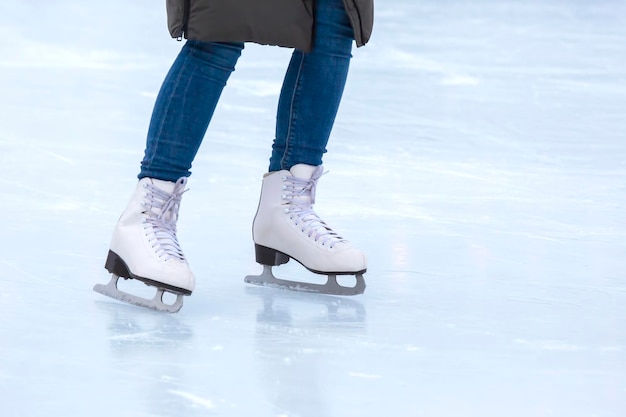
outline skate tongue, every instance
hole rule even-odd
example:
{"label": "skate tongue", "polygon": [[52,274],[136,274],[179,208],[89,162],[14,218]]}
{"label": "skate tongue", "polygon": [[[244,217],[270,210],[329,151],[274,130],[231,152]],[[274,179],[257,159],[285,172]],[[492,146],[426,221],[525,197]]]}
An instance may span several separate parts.
{"label": "skate tongue", "polygon": [[290,170],[291,174],[295,177],[302,179],[317,179],[320,177],[323,170],[323,166],[321,165],[317,166],[313,166],[304,164],[298,164],[293,166]]}
{"label": "skate tongue", "polygon": [[181,177],[178,181],[174,182],[164,181],[156,179],[149,179],[150,183],[145,185],[147,190],[145,194],[143,205],[145,209],[145,213],[144,222],[149,224],[155,245],[152,246],[160,257],[172,258],[184,261],[185,259],[176,237],[176,225],[182,194],[186,191],[185,188],[187,181],[186,177]]}
{"label": "skate tongue", "polygon": [[323,166],[314,166],[303,164],[297,164],[292,167],[290,171],[291,174],[294,179],[294,185],[299,184],[295,187],[302,186],[300,193],[295,193],[291,199],[305,205],[310,205],[315,203],[315,194],[317,181],[323,174]]}
{"label": "skate tongue", "polygon": [[187,177],[181,177],[178,181],[172,182],[149,178],[151,190],[148,205],[149,211],[159,219],[167,223],[175,223],[177,219],[180,202],[182,194],[186,191],[185,188],[187,181]]}
{"label": "skate tongue", "polygon": [[187,178],[183,177],[176,182],[167,181],[150,178],[152,179],[150,179],[153,185],[166,192],[169,194],[172,194],[176,188],[179,183],[186,183],[186,179]]}
{"label": "skate tongue", "polygon": [[322,242],[329,242],[331,248],[336,244],[346,241],[341,237],[320,219],[313,209],[313,205],[315,202],[315,196],[317,181],[323,174],[323,165],[313,166],[302,164],[297,164],[291,168],[290,172],[293,178],[290,180],[291,184],[289,198],[291,201],[290,211],[296,215],[303,224],[301,229],[308,232],[310,237],[315,236],[315,240],[322,239]]}

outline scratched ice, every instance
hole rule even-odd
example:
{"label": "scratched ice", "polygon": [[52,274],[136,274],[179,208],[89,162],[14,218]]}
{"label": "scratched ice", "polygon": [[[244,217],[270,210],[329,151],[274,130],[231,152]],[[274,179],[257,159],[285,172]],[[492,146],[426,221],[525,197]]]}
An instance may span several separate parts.
{"label": "scratched ice", "polygon": [[[318,189],[318,212],[370,256],[365,295],[339,298],[246,287],[242,278],[261,269],[254,261],[250,229],[271,142],[277,94],[290,51],[249,45],[228,86],[197,159],[181,209],[180,237],[199,284],[178,315],[159,314],[114,302],[91,291],[93,284],[109,280],[103,265],[112,229],[133,188],[149,116],[160,82],[181,45],[167,37],[163,2],[111,0],[104,2],[26,0],[0,3],[0,286],[0,416],[29,416],[342,416],[619,417],[626,411],[626,3],[616,0],[493,1],[378,0],[375,34],[369,46],[355,51],[350,80],[325,162],[328,171]],[[284,277],[305,277],[300,266],[287,264],[275,270]]]}

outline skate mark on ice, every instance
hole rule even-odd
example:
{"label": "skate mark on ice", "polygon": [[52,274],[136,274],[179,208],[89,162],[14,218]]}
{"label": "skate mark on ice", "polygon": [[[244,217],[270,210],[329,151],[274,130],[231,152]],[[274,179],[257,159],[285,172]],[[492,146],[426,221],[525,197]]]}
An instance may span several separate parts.
{"label": "skate mark on ice", "polygon": [[349,372],[348,375],[352,377],[366,379],[378,379],[382,378],[382,375],[376,374],[368,374],[360,372]]}
{"label": "skate mark on ice", "polygon": [[212,401],[183,391],[173,390],[169,390],[170,393],[178,396],[188,400],[197,406],[201,406],[207,409],[214,409],[215,407]]}

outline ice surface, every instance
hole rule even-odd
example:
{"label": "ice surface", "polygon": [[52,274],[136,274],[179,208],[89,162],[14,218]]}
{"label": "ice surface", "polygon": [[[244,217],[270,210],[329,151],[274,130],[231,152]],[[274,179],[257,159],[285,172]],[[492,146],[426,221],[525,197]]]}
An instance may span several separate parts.
{"label": "ice surface", "polygon": [[[626,414],[626,3],[618,0],[490,1],[378,0],[375,33],[370,45],[354,52],[351,77],[325,162],[328,173],[319,184],[318,210],[327,221],[370,255],[366,294],[346,299],[247,287],[242,278],[261,269],[254,261],[250,227],[269,154],[277,95],[290,51],[249,45],[228,87],[196,161],[181,211],[180,238],[198,279],[197,289],[178,315],[160,314],[110,301],[90,289],[109,280],[103,266],[112,229],[133,189],[153,101],[162,79],[181,44],[168,39],[162,2],[144,0],[99,2],[26,0],[0,3],[0,206],[0,416],[347,416],[614,417]],[[305,275],[297,265],[287,264],[274,272],[290,279]]]}

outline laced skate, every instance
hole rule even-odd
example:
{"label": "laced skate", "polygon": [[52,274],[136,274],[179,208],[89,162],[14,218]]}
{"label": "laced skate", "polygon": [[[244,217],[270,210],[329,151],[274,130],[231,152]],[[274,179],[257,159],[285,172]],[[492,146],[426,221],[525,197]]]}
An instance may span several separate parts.
{"label": "laced skate", "polygon": [[[184,176],[175,183],[147,178],[140,180],[128,206],[120,218],[114,232],[105,267],[113,276],[107,285],[98,284],[93,287],[94,291],[118,300],[132,304],[170,313],[174,313],[180,310],[183,304],[183,296],[191,294],[195,286],[195,278],[189,269],[187,261],[176,237],[176,224],[182,196],[187,180]],[[145,298],[122,291],[118,287],[119,278],[138,280],[149,286],[156,288],[156,293],[152,299]],[[165,303],[163,299],[166,292],[176,295],[176,300],[171,304]]]}
{"label": "laced skate", "polygon": [[[323,172],[322,166],[316,167],[302,164],[298,164],[289,171],[285,170],[268,174],[264,177],[259,206],[253,225],[253,237],[255,244],[256,261],[263,266],[263,272],[257,276],[246,276],[244,282],[252,284],[270,286],[294,290],[337,295],[354,295],[363,293],[366,287],[363,275],[366,271],[366,263],[365,256],[318,217],[313,208],[317,183]],[[287,263],[290,259],[294,259],[314,274],[328,275],[326,284],[319,284],[281,279],[274,276],[272,267]],[[355,275],[355,286],[343,286],[337,280],[337,275]]]}

